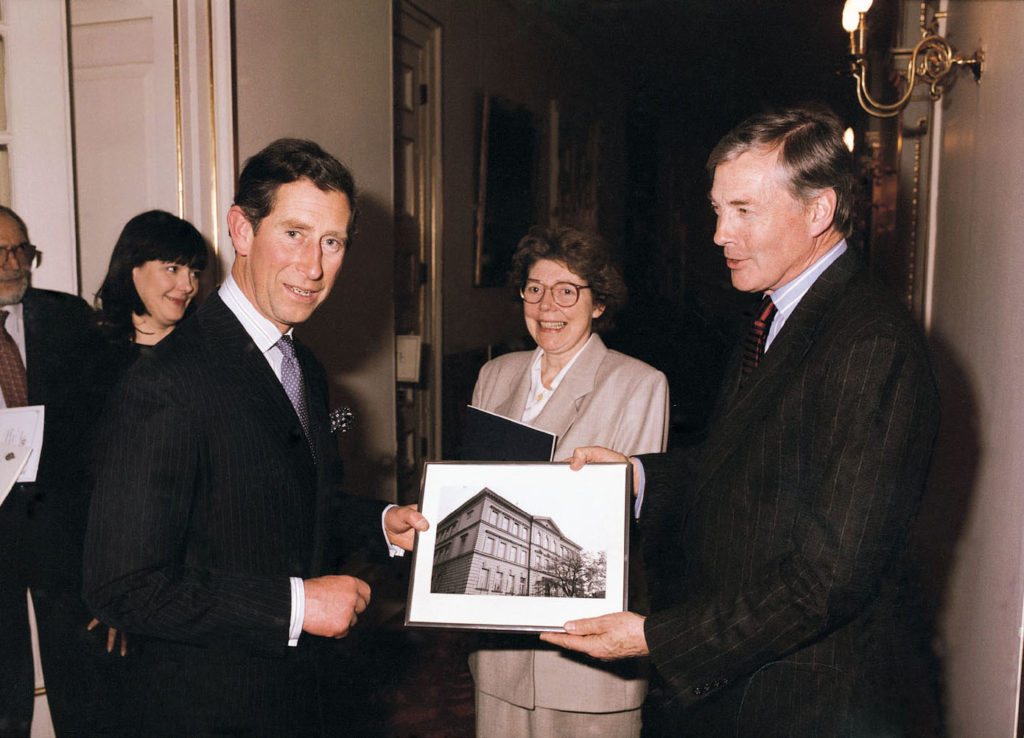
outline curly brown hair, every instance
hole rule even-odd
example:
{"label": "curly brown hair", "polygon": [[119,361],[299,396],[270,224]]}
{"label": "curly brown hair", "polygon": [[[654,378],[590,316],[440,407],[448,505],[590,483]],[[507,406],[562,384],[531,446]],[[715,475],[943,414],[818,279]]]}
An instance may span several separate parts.
{"label": "curly brown hair", "polygon": [[594,306],[604,306],[604,312],[594,320],[593,329],[598,332],[609,330],[613,324],[613,316],[626,304],[628,291],[620,270],[607,243],[599,235],[571,228],[549,228],[534,226],[520,241],[513,256],[509,279],[512,286],[520,290],[525,286],[530,270],[537,261],[546,260],[557,262],[579,277],[592,290]]}

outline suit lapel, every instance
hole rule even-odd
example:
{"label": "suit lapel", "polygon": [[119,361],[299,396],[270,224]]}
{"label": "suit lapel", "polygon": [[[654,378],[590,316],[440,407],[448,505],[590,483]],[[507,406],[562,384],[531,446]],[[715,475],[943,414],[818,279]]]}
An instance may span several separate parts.
{"label": "suit lapel", "polygon": [[283,435],[297,428],[301,429],[298,418],[283,387],[264,356],[235,316],[215,292],[204,303],[195,319],[200,320],[208,343],[209,361],[217,370],[235,378],[232,384],[244,388],[245,399],[261,423],[279,429]]}
{"label": "suit lapel", "polygon": [[566,435],[578,417],[579,409],[583,399],[594,390],[597,371],[606,356],[608,351],[600,337],[595,334],[576,360],[535,421],[534,426],[556,434],[561,439]]}
{"label": "suit lapel", "polygon": [[237,318],[215,292],[204,303],[194,317],[200,324],[206,343],[207,358],[213,371],[219,376],[227,378],[226,385],[238,395],[239,401],[247,410],[227,422],[234,423],[253,423],[267,431],[270,437],[278,439],[290,464],[289,473],[295,481],[294,492],[280,503],[292,508],[313,526],[315,538],[310,547],[310,571],[319,572],[318,562],[323,550],[321,523],[324,494],[319,465],[315,463],[304,436],[299,420],[283,387],[265,357]]}
{"label": "suit lapel", "polygon": [[515,374],[518,378],[516,385],[503,402],[495,407],[494,412],[499,415],[519,421],[525,410],[527,400],[531,389],[532,379],[530,368],[535,352],[528,352],[523,357],[524,361],[521,367],[516,368]]}
{"label": "suit lapel", "polygon": [[785,323],[758,367],[744,382],[739,382],[739,361],[730,361],[728,380],[731,390],[724,393],[712,430],[702,449],[704,473],[699,476],[703,483],[707,482],[747,436],[745,430],[777,406],[778,396],[792,379],[793,373],[813,346],[829,312],[835,304],[837,297],[862,265],[859,256],[850,248],[815,281],[815,282]]}
{"label": "suit lapel", "polygon": [[324,561],[324,554],[327,544],[328,526],[330,514],[329,510],[335,488],[334,470],[328,461],[336,458],[337,447],[329,450],[327,444],[336,443],[335,437],[330,431],[330,423],[327,411],[329,401],[326,382],[321,381],[322,370],[311,351],[296,339],[295,344],[297,356],[305,379],[310,429],[310,443],[316,450],[315,460],[317,480],[314,514],[315,518],[312,565],[311,572],[315,577],[321,573],[319,563]]}
{"label": "suit lapel", "polygon": [[48,397],[47,382],[50,373],[49,364],[50,358],[59,354],[50,345],[49,334],[45,325],[45,316],[41,315],[41,307],[38,294],[30,287],[22,299],[25,340],[25,347],[28,397],[29,404],[44,404],[44,398]]}

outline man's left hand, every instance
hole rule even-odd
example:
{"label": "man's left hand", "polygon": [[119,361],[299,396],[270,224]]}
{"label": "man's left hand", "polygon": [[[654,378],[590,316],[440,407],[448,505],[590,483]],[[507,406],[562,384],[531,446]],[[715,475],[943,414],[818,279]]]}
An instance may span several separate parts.
{"label": "man's left hand", "polygon": [[541,640],[572,650],[579,651],[599,660],[613,660],[625,658],[643,656],[649,653],[644,633],[644,616],[629,612],[619,612],[592,618],[570,621],[565,624],[566,633],[545,632],[540,634]]}
{"label": "man's left hand", "polygon": [[386,511],[384,521],[386,534],[390,543],[407,551],[412,551],[415,540],[415,533],[425,531],[429,528],[429,524],[425,517],[418,512],[417,505],[395,506]]}

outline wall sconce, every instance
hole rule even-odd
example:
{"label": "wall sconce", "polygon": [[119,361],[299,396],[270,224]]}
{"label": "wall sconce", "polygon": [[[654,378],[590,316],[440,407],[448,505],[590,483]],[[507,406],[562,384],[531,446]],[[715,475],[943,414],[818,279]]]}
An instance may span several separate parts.
{"label": "wall sconce", "polygon": [[906,88],[899,100],[890,104],[881,103],[872,98],[867,87],[867,62],[865,58],[865,16],[873,0],[846,0],[843,12],[843,27],[850,33],[850,45],[851,73],[855,80],[858,99],[864,110],[874,117],[894,117],[908,104],[915,86],[920,82],[928,83],[932,100],[938,100],[942,95],[946,78],[958,67],[965,66],[972,70],[976,82],[980,82],[983,65],[983,52],[979,50],[971,59],[962,58],[943,36],[938,35],[938,20],[945,14],[933,11],[929,21],[927,0],[921,1],[921,40],[912,48],[895,48],[890,50],[894,57],[909,57],[906,73],[901,74],[905,81]]}

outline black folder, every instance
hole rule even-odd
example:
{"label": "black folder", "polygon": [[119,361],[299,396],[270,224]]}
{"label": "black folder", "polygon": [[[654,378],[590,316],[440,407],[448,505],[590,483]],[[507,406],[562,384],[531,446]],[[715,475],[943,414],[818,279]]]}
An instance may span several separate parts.
{"label": "black folder", "polygon": [[462,461],[552,461],[557,439],[556,435],[470,405],[467,409],[461,455]]}

